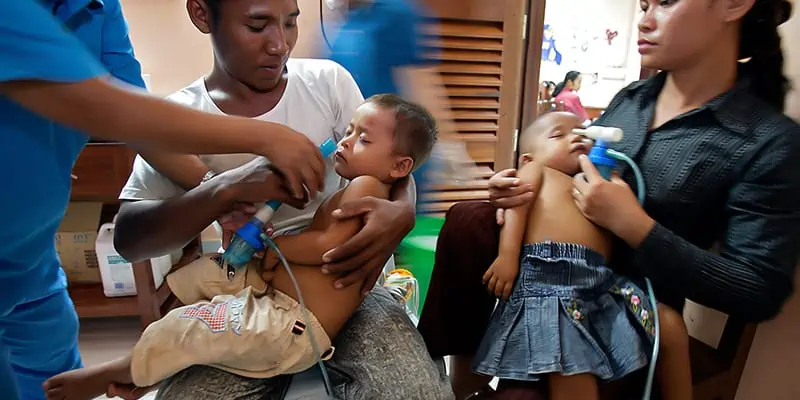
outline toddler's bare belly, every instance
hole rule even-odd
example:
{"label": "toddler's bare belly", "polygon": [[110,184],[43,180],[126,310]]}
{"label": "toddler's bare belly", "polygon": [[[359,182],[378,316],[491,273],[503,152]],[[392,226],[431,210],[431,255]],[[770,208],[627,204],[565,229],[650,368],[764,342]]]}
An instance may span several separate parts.
{"label": "toddler's bare belly", "polygon": [[[338,290],[333,287],[336,276],[323,274],[320,266],[290,265],[293,273],[299,284],[305,305],[316,317],[331,339],[335,338],[344,325],[360,304],[362,300],[360,283]],[[284,267],[279,265],[271,285],[276,289],[299,301],[294,285]]]}
{"label": "toddler's bare belly", "polygon": [[540,193],[530,212],[524,240],[527,243],[535,243],[548,241],[579,244],[598,252],[606,259],[610,257],[612,242],[612,236],[606,230],[599,227],[587,219],[576,206],[572,197],[572,178],[562,174],[547,174],[541,188]]}

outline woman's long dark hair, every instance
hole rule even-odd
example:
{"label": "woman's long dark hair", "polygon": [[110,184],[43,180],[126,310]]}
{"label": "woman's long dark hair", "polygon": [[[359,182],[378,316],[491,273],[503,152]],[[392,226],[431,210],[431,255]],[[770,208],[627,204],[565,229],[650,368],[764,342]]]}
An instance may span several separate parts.
{"label": "woman's long dark hair", "polygon": [[787,20],[791,14],[791,4],[785,0],[756,0],[753,7],[745,16],[742,21],[740,36],[739,59],[750,59],[740,65],[740,73],[749,78],[752,93],[782,112],[784,110],[786,95],[790,88],[789,81],[783,73],[784,56],[781,47],[781,38],[778,31],[778,26]]}
{"label": "woman's long dark hair", "polygon": [[566,86],[567,82],[574,81],[582,74],[577,71],[569,71],[565,76],[564,80],[556,85],[552,95],[554,97],[561,93]]}

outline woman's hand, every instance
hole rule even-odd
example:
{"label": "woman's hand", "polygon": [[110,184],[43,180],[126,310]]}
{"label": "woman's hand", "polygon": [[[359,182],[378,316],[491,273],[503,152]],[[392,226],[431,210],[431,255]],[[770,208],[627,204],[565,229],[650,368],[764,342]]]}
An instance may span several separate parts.
{"label": "woman's hand", "polygon": [[583,172],[576,175],[573,180],[573,197],[576,205],[586,218],[599,226],[607,229],[617,236],[624,240],[633,248],[638,247],[651,231],[655,221],[644,211],[630,187],[615,173],[609,182],[603,178],[587,156],[580,155],[580,164]]}
{"label": "woman's hand", "polygon": [[517,169],[507,169],[497,173],[490,178],[488,186],[490,201],[491,204],[498,209],[496,215],[498,225],[504,225],[504,210],[526,204],[534,199],[533,187],[528,184],[523,184],[521,180],[517,178]]}
{"label": "woman's hand", "polygon": [[333,212],[333,217],[340,220],[358,217],[364,218],[365,224],[361,230],[345,243],[325,253],[323,257],[323,272],[341,275],[334,285],[341,289],[363,279],[362,291],[367,292],[371,290],[381,273],[383,267],[401,241],[414,226],[415,216],[413,207],[403,202],[380,199],[373,197],[367,197],[343,204]]}

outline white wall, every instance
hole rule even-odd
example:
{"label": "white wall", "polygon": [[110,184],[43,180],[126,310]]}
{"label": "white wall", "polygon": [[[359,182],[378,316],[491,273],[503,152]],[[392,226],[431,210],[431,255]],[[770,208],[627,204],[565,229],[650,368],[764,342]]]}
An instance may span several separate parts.
{"label": "white wall", "polygon": [[[545,23],[552,28],[556,48],[563,58],[560,65],[543,59],[540,70],[540,80],[562,81],[567,71],[574,70],[584,73],[583,84],[580,94],[583,105],[593,107],[605,107],[619,90],[639,77],[640,59],[636,46],[637,39],[636,25],[639,15],[639,2],[634,0],[560,0],[546,2]],[[618,32],[610,45],[606,38],[606,29]]]}
{"label": "white wall", "polygon": [[[779,316],[774,320],[760,326],[753,344],[737,395],[735,400],[795,400],[800,399],[800,349],[800,293],[795,293]],[[794,18],[782,27],[783,46],[786,56],[785,74],[792,80],[795,89],[788,97],[787,114],[800,121],[800,45],[800,18],[798,14],[797,4]],[[795,278],[795,290],[800,290],[800,274]]]}

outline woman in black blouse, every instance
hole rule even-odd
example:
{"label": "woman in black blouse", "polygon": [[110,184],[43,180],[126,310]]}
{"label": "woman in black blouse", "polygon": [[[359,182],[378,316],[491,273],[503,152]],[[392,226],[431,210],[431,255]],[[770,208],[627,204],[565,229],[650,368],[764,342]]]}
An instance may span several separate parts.
{"label": "woman in black blouse", "polygon": [[[619,168],[620,177],[607,182],[595,174],[590,162],[574,180],[573,198],[586,217],[620,237],[611,267],[634,278],[646,276],[653,282],[657,299],[680,310],[687,298],[742,319],[758,322],[774,317],[790,294],[800,247],[800,127],[782,114],[788,83],[782,72],[783,58],[777,26],[788,19],[792,6],[787,0],[642,0],[639,49],[643,67],[665,71],[648,80],[634,83],[617,94],[597,124],[622,128],[626,136],[614,147],[632,157],[643,171],[647,193],[644,207],[640,206],[630,186],[635,185],[630,169]],[[452,355],[451,381],[459,397],[484,387],[487,381],[469,373],[469,366],[495,302],[486,292],[480,279],[497,254],[497,238],[503,210],[532,200],[531,189],[518,185],[514,169],[498,173],[490,182],[491,203],[462,203],[451,208],[439,239],[435,269],[419,327],[433,357]],[[707,250],[718,242],[718,253]]]}

